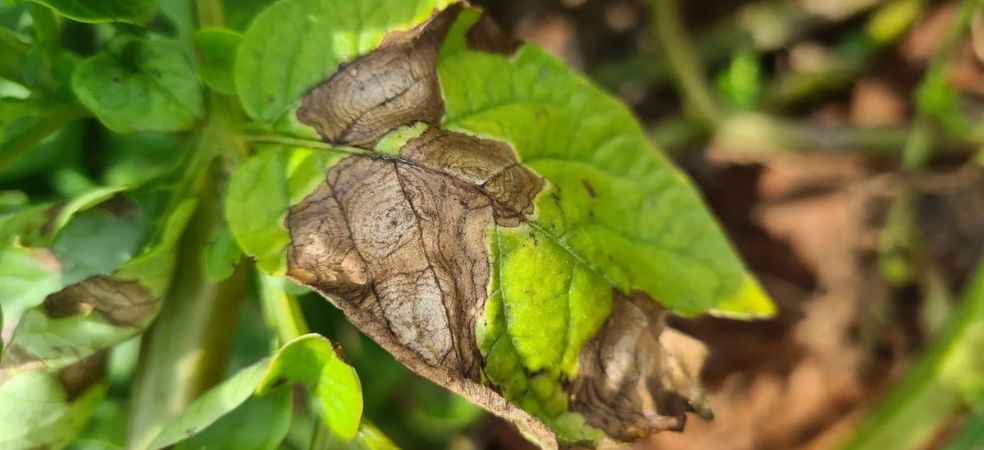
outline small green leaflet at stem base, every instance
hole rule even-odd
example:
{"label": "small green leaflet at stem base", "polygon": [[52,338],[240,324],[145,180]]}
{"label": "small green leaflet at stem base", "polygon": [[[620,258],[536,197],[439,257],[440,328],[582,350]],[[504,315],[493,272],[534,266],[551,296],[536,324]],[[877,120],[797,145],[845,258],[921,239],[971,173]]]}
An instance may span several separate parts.
{"label": "small green leaflet at stem base", "polygon": [[157,12],[158,4],[157,0],[31,0],[31,1],[48,6],[60,14],[76,21],[93,23],[114,22],[125,22],[139,24],[149,21]]}
{"label": "small green leaflet at stem base", "polygon": [[137,40],[124,40],[117,43],[115,51],[104,52],[88,58],[79,65],[72,77],[72,88],[81,103],[91,110],[107,127],[119,133],[142,131],[168,133],[190,129],[203,118],[204,108],[200,85],[190,61],[180,45],[175,42],[163,40],[141,41]]}
{"label": "small green leaflet at stem base", "polygon": [[242,256],[242,252],[228,228],[223,227],[214,235],[212,239],[206,247],[203,254],[203,264],[206,276],[212,281],[217,282],[225,279],[232,275]]}
{"label": "small green leaflet at stem base", "polygon": [[[200,441],[228,442],[237,433],[242,433],[242,429],[231,425],[249,423],[259,419],[239,410],[245,408],[269,412],[265,423],[273,425],[275,432],[270,434],[278,438],[264,440],[262,445],[255,441],[250,443],[258,448],[276,448],[286,433],[289,421],[290,403],[282,399],[290,397],[288,387],[281,385],[299,383],[307,387],[321,416],[334,435],[343,440],[353,439],[359,429],[362,411],[361,386],[354,369],[339,358],[330,341],[316,334],[307,334],[288,342],[273,356],[242,370],[206,393],[192,404],[157,436],[149,448],[156,450],[173,445],[191,438]],[[273,397],[272,401],[257,403],[251,399]],[[178,448],[200,448],[183,443]],[[212,448],[247,448],[221,446]],[[213,434],[204,437],[198,433]],[[221,432],[232,433],[225,436]]]}
{"label": "small green leaflet at stem base", "polygon": [[243,39],[243,35],[227,29],[210,28],[197,31],[194,36],[194,41],[201,54],[202,62],[199,71],[201,78],[208,87],[221,94],[228,95],[236,95],[234,72],[235,59],[239,46]]}

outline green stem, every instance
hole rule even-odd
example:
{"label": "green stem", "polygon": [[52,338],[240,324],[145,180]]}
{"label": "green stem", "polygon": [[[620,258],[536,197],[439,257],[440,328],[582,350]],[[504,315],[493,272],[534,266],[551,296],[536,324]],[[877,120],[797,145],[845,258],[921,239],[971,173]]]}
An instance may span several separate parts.
{"label": "green stem", "polygon": [[650,0],[656,34],[669,63],[669,68],[674,81],[681,93],[692,108],[698,120],[710,127],[714,127],[724,118],[724,114],[714,97],[712,88],[706,76],[706,72],[684,30],[677,0]]}
{"label": "green stem", "polygon": [[[873,159],[901,159],[903,155],[901,150],[910,139],[913,125],[871,128],[821,126],[805,122],[779,119],[768,115],[752,113],[738,113],[723,121],[714,138],[716,143],[732,152],[764,157],[774,154],[816,152],[855,153]],[[973,143],[940,134],[933,130],[933,138],[939,154],[967,154],[977,146]],[[680,130],[657,128],[652,132],[655,139],[675,139],[672,144],[683,145],[682,139],[692,136],[683,133],[694,133],[695,129]],[[671,124],[674,128],[681,128],[681,124]]]}
{"label": "green stem", "polygon": [[308,327],[300,309],[296,296],[289,294],[285,288],[286,279],[278,278],[259,272],[258,274],[261,300],[264,313],[270,326],[275,330],[278,338],[278,347],[299,336],[309,333]]}
{"label": "green stem", "polygon": [[[251,266],[244,263],[239,265],[230,277],[218,284],[208,281],[204,274],[202,255],[217,227],[222,226],[218,187],[214,180],[218,178],[218,164],[211,164],[199,193],[198,207],[182,237],[173,281],[163,302],[162,310],[144,339],[141,351],[141,360],[133,390],[129,449],[143,449],[169,421],[199,396],[224,378],[233,340],[240,304],[245,295]],[[213,154],[204,141],[195,151]]]}
{"label": "green stem", "polygon": [[0,59],[0,77],[23,84],[23,73],[20,66],[20,62],[31,47],[29,43],[24,42],[15,35],[0,28],[0,55],[4,55]]}
{"label": "green stem", "polygon": [[[140,365],[133,389],[129,449],[144,449],[166,424],[198,397],[225,377],[234,339],[240,305],[245,296],[253,264],[245,262],[240,263],[229,278],[217,283],[208,280],[203,266],[204,250],[217,230],[223,226],[221,184],[216,181],[225,178],[226,167],[216,157],[225,153],[236,157],[237,139],[232,132],[238,126],[233,109],[227,100],[211,93],[208,97],[209,122],[202,131],[189,170],[196,171],[207,166],[198,194],[198,207],[181,239],[175,273],[159,316],[144,338]],[[221,26],[222,13],[220,0],[200,0],[196,2],[199,26]]]}
{"label": "green stem", "polygon": [[979,357],[980,349],[984,344],[984,259],[979,265],[975,275],[968,284],[965,295],[958,310],[952,314],[946,327],[940,336],[903,379],[866,419],[856,433],[839,448],[843,450],[904,450],[922,448],[934,437],[941,426],[945,424],[964,402],[965,390],[974,380],[984,376],[984,362]]}
{"label": "green stem", "polygon": [[32,124],[22,131],[0,144],[0,172],[6,170],[29,150],[33,148],[47,137],[73,121],[86,117],[91,113],[79,104],[74,103],[56,107],[49,110]]}
{"label": "green stem", "polygon": [[195,0],[197,22],[200,28],[220,27],[224,24],[222,0]]}
{"label": "green stem", "polygon": [[53,62],[57,53],[60,50],[60,33],[57,18],[52,10],[45,6],[31,2],[26,5],[33,21],[33,26],[38,45],[42,48],[49,65]]}

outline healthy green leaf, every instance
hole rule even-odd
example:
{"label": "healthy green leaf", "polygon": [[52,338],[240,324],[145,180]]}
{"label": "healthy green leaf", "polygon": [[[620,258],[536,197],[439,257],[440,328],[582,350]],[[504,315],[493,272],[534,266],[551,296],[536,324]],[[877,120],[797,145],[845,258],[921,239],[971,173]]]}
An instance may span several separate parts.
{"label": "healthy green leaf", "polygon": [[240,371],[222,383],[208,391],[185,409],[182,414],[161,431],[150,446],[151,450],[171,446],[205,430],[248,400],[254,393],[259,383],[263,380],[270,363],[270,357]]}
{"label": "healthy green leaf", "polygon": [[202,63],[198,70],[202,79],[210,88],[219,93],[227,95],[236,95],[236,90],[233,74],[235,59],[239,46],[244,36],[229,29],[204,29],[197,31],[194,37],[194,41],[202,56]]}
{"label": "healthy green leaf", "polygon": [[72,87],[79,100],[87,107],[109,128],[120,133],[139,131],[166,132],[176,132],[191,128],[203,117],[204,109],[200,86],[191,63],[178,44],[170,41],[158,40],[148,41],[130,40],[118,44],[116,51],[100,53],[82,62],[72,76]]}
{"label": "healthy green leaf", "polygon": [[[280,385],[284,383],[299,383],[307,386],[330,429],[337,436],[346,440],[351,439],[358,431],[362,410],[361,388],[355,371],[338,357],[330,341],[318,335],[308,334],[287,342],[273,357],[265,359],[241,371],[206,393],[191,405],[156,437],[149,448],[158,449],[173,445],[194,436],[191,441],[184,442],[178,448],[201,448],[192,443],[219,442],[222,446],[206,448],[276,448],[286,433],[290,413],[289,390]],[[229,433],[242,433],[242,426],[263,419],[265,423],[264,431],[270,433],[263,439],[250,441],[251,447],[236,447],[230,442],[249,442],[241,437],[234,438]],[[251,398],[269,400],[253,402]]]}
{"label": "healthy green leaf", "polygon": [[452,0],[383,0],[370,4],[362,1],[340,0],[285,0],[276,3],[259,14],[246,33],[236,59],[235,81],[243,106],[251,118],[266,122],[273,122],[282,116],[299,98],[304,92],[336,71],[339,65],[377,48],[386,32],[408,29],[428,18],[434,10],[445,7]]}
{"label": "healthy green leaf", "polygon": [[359,429],[362,413],[362,395],[361,386],[355,370],[341,359],[332,345],[327,339],[315,334],[309,334],[297,338],[287,343],[273,359],[263,379],[256,390],[260,395],[283,382],[303,383],[313,395],[320,414],[326,422],[329,430],[336,436],[344,440],[351,440]]}
{"label": "healthy green leaf", "polygon": [[93,23],[108,22],[126,22],[140,24],[149,21],[157,11],[158,4],[157,0],[30,0],[50,7],[60,14],[77,21]]}

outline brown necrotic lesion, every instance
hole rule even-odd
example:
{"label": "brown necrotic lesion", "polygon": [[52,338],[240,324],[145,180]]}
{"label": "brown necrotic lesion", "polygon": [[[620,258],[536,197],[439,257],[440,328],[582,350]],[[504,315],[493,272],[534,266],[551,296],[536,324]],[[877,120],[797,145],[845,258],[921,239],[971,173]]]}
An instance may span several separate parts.
{"label": "brown necrotic lesion", "polygon": [[579,360],[579,373],[571,389],[572,409],[583,414],[587,422],[619,440],[634,441],[657,432],[670,430],[679,431],[683,429],[688,411],[709,418],[711,414],[703,388],[699,384],[697,375],[706,351],[699,342],[666,327],[664,317],[667,313],[647,296],[638,293],[629,296],[614,294],[613,311],[602,328],[582,350]]}

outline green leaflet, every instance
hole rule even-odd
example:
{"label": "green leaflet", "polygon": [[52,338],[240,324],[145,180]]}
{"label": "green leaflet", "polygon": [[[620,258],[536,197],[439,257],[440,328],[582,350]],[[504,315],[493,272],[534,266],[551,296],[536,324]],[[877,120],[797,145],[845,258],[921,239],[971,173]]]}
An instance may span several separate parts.
{"label": "green leaflet", "polygon": [[220,281],[227,278],[232,275],[242,256],[242,252],[228,228],[222,227],[214,236],[205,249],[203,256],[205,274],[211,281]]}
{"label": "green leaflet", "polygon": [[80,64],[72,76],[72,88],[81,103],[91,110],[107,127],[119,133],[138,131],[165,132],[183,131],[195,125],[205,115],[200,86],[190,61],[176,42],[159,40],[147,41],[130,40],[121,42],[115,52],[104,52],[91,57]]}
{"label": "green leaflet", "polygon": [[244,403],[253,395],[270,363],[269,357],[240,371],[220,384],[211,389],[186,408],[183,413],[162,430],[152,443],[149,448],[154,449],[166,447],[182,441],[205,430]]}
{"label": "green leaflet", "polygon": [[[340,439],[349,440],[358,432],[362,409],[361,386],[354,370],[340,359],[329,341],[317,334],[307,334],[288,342],[273,356],[244,369],[209,391],[194,402],[156,437],[149,448],[159,449],[183,442],[177,448],[203,448],[193,443],[215,442],[217,446],[206,448],[277,448],[286,433],[290,415],[289,389],[279,386],[285,382],[303,384],[309,389],[329,428]],[[254,447],[234,446],[232,442],[247,442],[235,436],[249,423],[262,423],[266,439],[248,442]],[[271,399],[265,402],[257,399]]]}
{"label": "green leaflet", "polygon": [[230,229],[243,251],[257,259],[257,267],[274,275],[284,275],[286,270],[286,248],[290,240],[284,221],[289,207],[297,203],[312,191],[319,182],[323,181],[325,171],[348,154],[341,152],[333,152],[296,147],[292,148],[272,146],[260,150],[259,154],[251,158],[237,169],[230,181],[226,205],[226,215]]}
{"label": "green leaflet", "polygon": [[376,48],[387,32],[410,28],[428,18],[433,11],[454,2],[449,0],[385,0],[374,2],[343,0],[287,0],[276,3],[259,14],[246,33],[238,52],[235,73],[235,82],[244,108],[250,117],[265,122],[273,122],[283,115],[304,92],[336,71],[340,64],[351,60]]}
{"label": "green leaflet", "polygon": [[303,383],[312,395],[320,416],[327,422],[328,429],[336,436],[344,440],[351,440],[358,432],[363,406],[361,385],[357,374],[353,368],[340,359],[331,342],[318,334],[307,334],[288,342],[273,359],[263,379],[257,388],[257,393],[262,394],[282,382]]}
{"label": "green leaflet", "polygon": [[227,95],[236,95],[236,90],[233,75],[236,54],[239,46],[243,39],[243,35],[230,30],[215,28],[198,30],[194,36],[194,41],[202,56],[202,63],[199,69],[199,74],[204,83],[217,92]]}
{"label": "green leaflet", "polygon": [[177,444],[174,450],[197,450],[202,449],[223,450],[273,450],[281,448],[281,443],[288,431],[291,417],[291,393],[288,386],[273,390],[266,396],[249,398],[240,406],[191,438]]}
{"label": "green leaflet", "polygon": [[[695,314],[707,311],[724,316],[754,317],[772,314],[775,308],[744,268],[689,181],[649,142],[631,113],[624,106],[534,46],[524,46],[512,57],[461,49],[460,43],[449,42],[438,67],[447,110],[445,126],[509,142],[521,161],[549,181],[551,186],[536,199],[535,233],[567,249],[570,257],[623,293],[642,290],[676,313]],[[464,38],[452,34],[451,40]]]}
{"label": "green leaflet", "polygon": [[60,14],[77,21],[94,23],[107,22],[126,22],[138,24],[150,20],[157,11],[158,5],[157,0],[30,0],[50,7]]}

